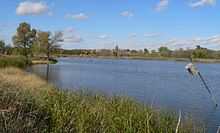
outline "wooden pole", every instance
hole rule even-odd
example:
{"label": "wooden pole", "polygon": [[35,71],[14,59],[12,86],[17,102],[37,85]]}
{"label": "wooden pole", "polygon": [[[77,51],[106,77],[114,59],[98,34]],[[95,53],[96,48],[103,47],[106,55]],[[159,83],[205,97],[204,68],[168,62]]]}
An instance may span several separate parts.
{"label": "wooden pole", "polygon": [[212,99],[215,104],[216,108],[218,105],[215,98],[212,93],[207,84],[205,80],[199,71],[198,74],[202,82],[210,95]]}

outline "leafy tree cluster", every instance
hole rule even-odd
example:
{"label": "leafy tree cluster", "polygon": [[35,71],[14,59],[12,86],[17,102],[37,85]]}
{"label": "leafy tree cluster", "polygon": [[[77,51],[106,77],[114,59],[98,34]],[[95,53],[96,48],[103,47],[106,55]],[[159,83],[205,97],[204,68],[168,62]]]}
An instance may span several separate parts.
{"label": "leafy tree cluster", "polygon": [[0,54],[4,54],[5,49],[6,45],[5,47],[5,42],[2,40],[0,40]]}
{"label": "leafy tree cluster", "polygon": [[51,53],[54,49],[59,48],[60,48],[60,42],[62,42],[63,41],[62,36],[63,38],[62,32],[58,32],[52,33],[48,32],[38,31],[36,29],[32,28],[30,24],[23,22],[25,23],[21,23],[17,29],[17,31],[15,35],[13,37],[13,43],[18,53],[19,53],[26,57],[27,61],[28,59],[28,58],[33,56],[35,53],[40,54],[44,54],[46,55],[48,60],[52,59],[51,58]]}
{"label": "leafy tree cluster", "polygon": [[29,56],[29,55],[32,51],[31,52],[31,48],[33,44],[36,40],[36,35],[37,31],[35,29],[31,29],[31,26],[29,24],[25,23],[21,23],[17,29],[17,32],[15,36],[13,36],[13,42],[14,46],[20,50],[21,54],[25,56],[27,60]]}

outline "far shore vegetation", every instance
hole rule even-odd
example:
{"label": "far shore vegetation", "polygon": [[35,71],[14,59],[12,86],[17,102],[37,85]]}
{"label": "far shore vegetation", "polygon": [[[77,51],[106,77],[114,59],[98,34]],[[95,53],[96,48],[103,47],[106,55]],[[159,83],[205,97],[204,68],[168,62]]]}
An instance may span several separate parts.
{"label": "far shore vegetation", "polygon": [[11,56],[14,58],[16,56],[21,57],[21,56],[25,57],[26,64],[33,64],[41,64],[56,63],[56,57],[70,57],[74,56],[81,57],[109,58],[116,59],[114,58],[132,59],[155,60],[166,60],[185,61],[189,61],[189,58],[192,58],[194,62],[220,63],[220,51],[204,48],[198,45],[195,49],[184,49],[180,48],[175,50],[172,50],[165,46],[161,46],[156,50],[150,50],[147,48],[143,48],[142,50],[128,49],[121,49],[119,45],[116,45],[114,49],[74,49],[70,50],[66,49],[62,49],[63,35],[62,31],[55,32],[45,31],[31,27],[31,25],[23,21],[18,27],[15,34],[12,38],[12,44],[6,44],[4,40],[0,40],[0,59],[5,58]]}
{"label": "far shore vegetation", "polygon": [[131,59],[152,60],[167,60],[180,61],[184,61],[189,62],[192,58],[194,62],[213,63],[220,63],[220,51],[213,50],[205,48],[202,47],[198,45],[195,49],[185,49],[179,48],[181,49],[172,50],[165,46],[160,47],[156,50],[151,50],[151,51],[146,48],[142,49],[144,50],[120,49],[118,45],[117,47],[116,45],[115,49],[97,49],[99,50],[93,49],[74,49],[70,50],[64,49],[60,49],[60,51],[57,51],[53,54],[57,56],[68,57],[72,57],[70,56],[77,57],[87,57],[102,58],[106,58],[117,59],[115,58],[122,59]]}

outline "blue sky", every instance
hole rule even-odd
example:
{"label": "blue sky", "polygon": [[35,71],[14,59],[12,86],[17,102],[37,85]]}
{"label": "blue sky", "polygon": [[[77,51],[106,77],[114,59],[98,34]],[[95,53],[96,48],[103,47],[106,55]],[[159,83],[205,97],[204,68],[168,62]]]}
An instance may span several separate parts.
{"label": "blue sky", "polygon": [[64,34],[64,39],[63,48],[90,48],[94,49],[107,48],[114,48],[116,44],[122,48],[141,49],[146,48],[155,49],[162,45],[174,49],[182,47],[185,48],[191,48],[196,46],[194,45],[201,45],[208,48],[216,49],[220,49],[220,17],[218,0],[137,0],[66,0],[2,0],[2,4],[0,6],[0,39],[5,39],[7,43],[11,43],[11,37],[15,34],[18,24],[25,21],[31,24],[35,29],[47,31],[62,31]]}

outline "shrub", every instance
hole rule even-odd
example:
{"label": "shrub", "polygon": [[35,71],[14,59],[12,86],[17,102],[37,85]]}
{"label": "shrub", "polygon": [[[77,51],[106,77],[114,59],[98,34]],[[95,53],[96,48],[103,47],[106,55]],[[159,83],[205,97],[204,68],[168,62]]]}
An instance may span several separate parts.
{"label": "shrub", "polygon": [[21,56],[4,56],[0,57],[0,68],[11,67],[15,67],[22,68],[26,67],[26,66],[31,64],[31,61],[29,60],[27,61],[25,57]]}

